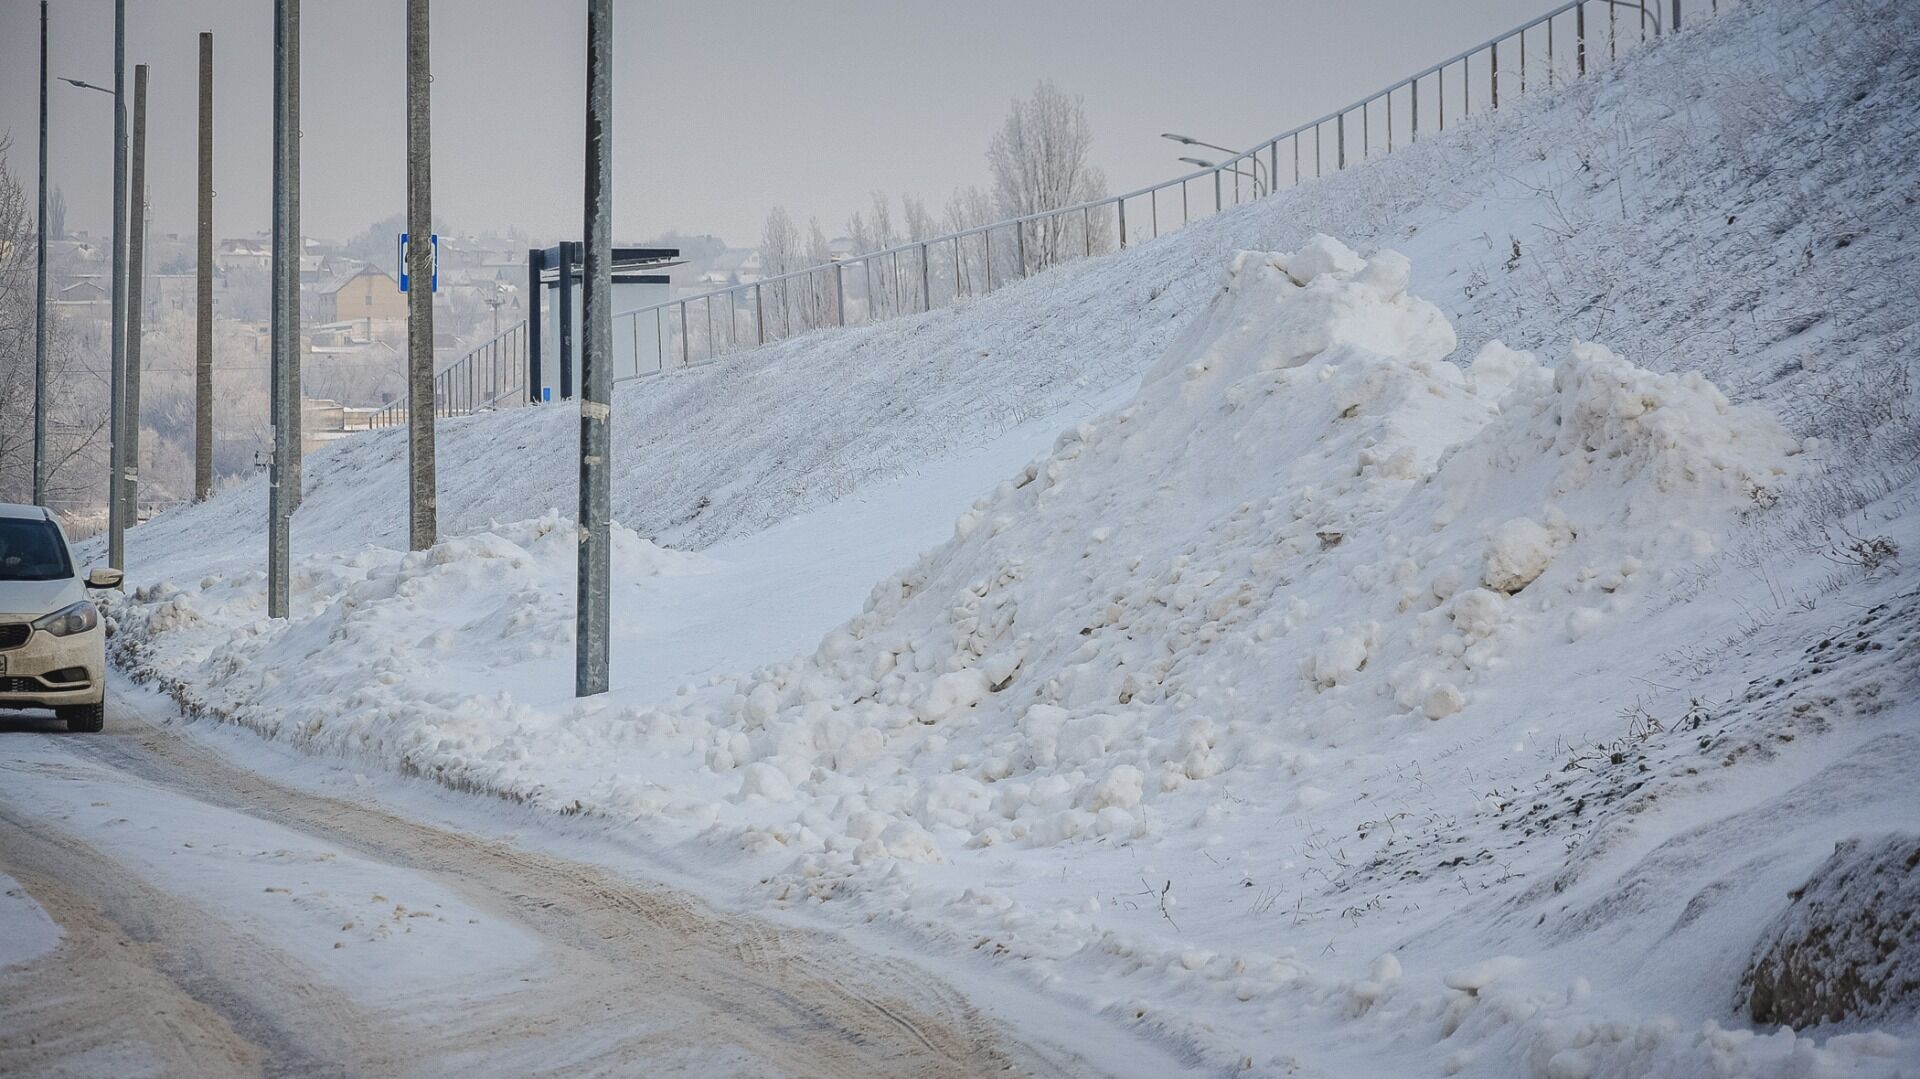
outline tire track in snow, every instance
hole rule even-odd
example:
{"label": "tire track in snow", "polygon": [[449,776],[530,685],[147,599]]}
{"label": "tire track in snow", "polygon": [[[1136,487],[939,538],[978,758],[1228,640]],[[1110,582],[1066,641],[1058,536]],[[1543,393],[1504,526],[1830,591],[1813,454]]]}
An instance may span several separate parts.
{"label": "tire track in snow", "polygon": [[[179,982],[263,1049],[268,1072],[330,1070],[448,1074],[477,1067],[535,1074],[644,1067],[649,1074],[964,1075],[1017,1072],[1066,1075],[1085,1063],[1005,1042],[1001,1031],[959,994],[903,961],[853,954],[829,937],[720,914],[678,891],[628,880],[598,868],[418,823],[372,807],[299,791],[241,769],[157,726],[119,719],[105,735],[59,742],[76,757],[180,795],[295,830],[410,874],[428,876],[482,909],[539,937],[550,957],[526,984],[480,1000],[428,1000],[375,1017],[319,993],[296,1010],[314,1018],[306,1026],[280,1030],[264,1020],[299,995],[261,950],[194,940],[194,927],[218,924],[174,900],[175,914],[148,918],[143,929],[183,953],[203,955],[205,970],[182,974]],[[156,892],[125,871],[102,859],[103,867],[85,880],[87,891],[140,907]],[[6,817],[17,832],[44,832],[48,823],[20,811]],[[341,1041],[319,1045],[310,1037],[317,1029],[336,1033]],[[123,696],[115,702],[122,718],[140,707]],[[78,856],[49,862],[62,876]]]}

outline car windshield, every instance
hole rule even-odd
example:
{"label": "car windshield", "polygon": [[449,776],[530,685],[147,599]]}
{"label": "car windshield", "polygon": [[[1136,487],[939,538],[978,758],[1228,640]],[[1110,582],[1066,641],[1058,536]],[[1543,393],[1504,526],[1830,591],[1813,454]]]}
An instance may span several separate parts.
{"label": "car windshield", "polygon": [[65,544],[56,525],[46,519],[0,518],[0,581],[44,581],[73,577],[73,572]]}

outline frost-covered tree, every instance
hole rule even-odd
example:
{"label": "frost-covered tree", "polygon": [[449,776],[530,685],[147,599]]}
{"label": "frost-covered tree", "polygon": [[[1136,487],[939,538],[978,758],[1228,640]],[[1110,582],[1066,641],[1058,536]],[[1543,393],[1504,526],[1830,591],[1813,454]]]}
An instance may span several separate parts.
{"label": "frost-covered tree", "polygon": [[[8,166],[10,138],[0,133],[0,502],[31,502],[33,489],[36,335],[35,306],[36,230],[28,193]],[[85,516],[92,503],[104,497],[106,438],[106,384],[99,368],[88,364],[89,357],[103,356],[101,334],[51,313],[47,330],[47,424],[46,489],[49,502],[64,514]]]}
{"label": "frost-covered tree", "polygon": [[[866,213],[856,212],[849,221],[848,232],[856,251],[862,254],[892,249],[904,242],[894,227],[889,200],[883,191],[871,192],[871,207]],[[896,302],[896,289],[892,274],[894,263],[892,259],[874,260],[873,265],[860,267],[859,279],[866,302],[869,318],[885,318],[897,313],[904,304]]]}
{"label": "frost-covered tree", "polygon": [[[764,277],[773,278],[800,269],[804,255],[801,236],[785,207],[775,206],[769,213],[763,228],[759,251]],[[801,321],[804,305],[799,302],[799,294],[792,282],[776,282],[766,285],[765,309],[781,335],[805,326]]]}
{"label": "frost-covered tree", "polygon": [[[1093,139],[1081,97],[1065,95],[1050,81],[1041,81],[1027,100],[1014,100],[1000,130],[992,137],[987,156],[991,172],[994,208],[1003,219],[1055,210],[1104,197],[1107,192],[1103,172],[1088,161]],[[1096,213],[1085,217],[1073,215],[1036,221],[1023,226],[1025,262],[1019,272],[1034,272],[1083,253],[1089,248],[1087,230],[1091,226],[1093,251],[1106,250],[1104,216]]]}
{"label": "frost-covered tree", "polygon": [[[993,201],[986,191],[974,184],[953,191],[946,205],[943,223],[947,233],[957,233],[987,225],[996,220]],[[957,293],[971,293],[983,291],[986,285],[985,262],[988,245],[983,234],[960,239],[957,266],[958,279],[952,283]],[[957,270],[941,265],[943,274],[953,274]]]}
{"label": "frost-covered tree", "polygon": [[[808,293],[811,303],[808,326],[812,327],[837,325],[837,304],[835,275],[831,269],[823,269],[808,275]],[[827,267],[833,260],[831,246],[817,218],[812,218],[810,224],[804,265],[811,267]]]}
{"label": "frost-covered tree", "polygon": [[56,185],[49,193],[47,219],[47,235],[50,240],[64,240],[66,236],[67,201],[62,190]]}
{"label": "frost-covered tree", "polygon": [[888,249],[900,243],[899,235],[894,230],[889,199],[885,193],[875,189],[870,196],[871,202],[869,211],[855,213],[849,220],[848,233],[857,252],[864,253]]}

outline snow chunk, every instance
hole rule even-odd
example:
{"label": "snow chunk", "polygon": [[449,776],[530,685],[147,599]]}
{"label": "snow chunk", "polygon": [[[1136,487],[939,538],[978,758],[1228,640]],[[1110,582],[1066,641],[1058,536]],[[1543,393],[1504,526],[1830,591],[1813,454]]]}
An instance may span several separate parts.
{"label": "snow chunk", "polygon": [[1508,977],[1522,968],[1525,964],[1520,958],[1503,954],[1448,973],[1444,979],[1444,984],[1450,988],[1474,994],[1501,979]]}
{"label": "snow chunk", "polygon": [[1438,720],[1459,712],[1466,703],[1464,695],[1452,683],[1443,683],[1433,688],[1426,697],[1422,706],[1423,714],[1430,720]]}
{"label": "snow chunk", "polygon": [[746,766],[742,775],[742,781],[738,796],[741,801],[754,795],[777,802],[792,801],[795,792],[786,775],[778,768],[766,762],[756,762]]}
{"label": "snow chunk", "polygon": [[1097,812],[1107,807],[1130,809],[1138,805],[1142,798],[1145,780],[1144,774],[1137,767],[1122,764],[1114,768],[1102,779],[1088,788],[1083,807]]}
{"label": "snow chunk", "polygon": [[1352,273],[1359,270],[1366,264],[1355,252],[1339,241],[1324,234],[1315,234],[1299,249],[1289,254],[1276,254],[1270,257],[1272,264],[1287,274],[1296,284],[1304,286],[1318,276],[1335,273]]}
{"label": "snow chunk", "polygon": [[926,694],[915,707],[915,716],[924,724],[937,724],[950,720],[960,713],[972,709],[990,693],[991,687],[988,674],[978,669],[969,669],[945,673],[936,678]]}
{"label": "snow chunk", "polygon": [[1526,518],[1515,518],[1498,527],[1486,552],[1482,582],[1487,588],[1509,594],[1518,592],[1545,572],[1555,555],[1559,546],[1555,536],[1538,523]]}

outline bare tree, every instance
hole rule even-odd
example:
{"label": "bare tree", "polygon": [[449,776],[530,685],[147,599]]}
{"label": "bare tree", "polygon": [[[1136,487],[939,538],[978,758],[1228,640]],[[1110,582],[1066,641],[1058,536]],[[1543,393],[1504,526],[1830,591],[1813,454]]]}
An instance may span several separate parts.
{"label": "bare tree", "polygon": [[[33,488],[34,360],[35,317],[33,280],[36,255],[36,232],[27,193],[6,164],[11,139],[0,133],[0,501],[30,502]],[[102,351],[99,337],[56,317],[48,325],[48,401],[46,491],[49,504],[71,518],[104,506],[105,478],[106,383],[98,369],[85,363],[90,350],[97,358]]]}
{"label": "bare tree", "polygon": [[[950,196],[945,209],[943,223],[948,232],[957,233],[987,225],[996,219],[993,203],[986,191],[973,184],[955,190]],[[984,233],[959,240],[953,271],[956,278],[953,284],[956,295],[985,291],[985,274],[988,245]]]}
{"label": "bare tree", "polygon": [[[775,206],[769,213],[764,226],[759,252],[764,277],[776,277],[800,269],[803,256],[801,236],[791,217],[783,206]],[[791,282],[780,281],[767,286],[772,307],[778,314],[779,334],[784,335],[801,326],[798,298]]]}
{"label": "bare tree", "polygon": [[924,240],[936,234],[938,226],[933,216],[923,201],[911,194],[902,197],[903,215],[907,238],[912,241]]}
{"label": "bare tree", "polygon": [[[994,208],[1002,218],[1020,217],[1064,208],[1106,196],[1104,173],[1088,161],[1093,138],[1081,98],[1064,94],[1050,81],[1041,81],[1028,99],[1012,101],[1007,117],[991,141],[987,156],[992,176]],[[1024,225],[1016,245],[1024,254],[1024,264],[1017,267],[1022,274],[1041,270],[1091,250],[1106,250],[1100,215],[1043,218]]]}
{"label": "bare tree", "polygon": [[[809,327],[835,326],[838,322],[834,270],[823,269],[808,275],[808,298],[810,302]],[[833,260],[832,250],[817,218],[812,218],[809,224],[808,240],[804,265],[814,267],[827,267]]]}
{"label": "bare tree", "polygon": [[[889,201],[884,192],[876,190],[871,193],[871,207],[867,213],[856,212],[848,222],[848,232],[856,252],[864,254],[891,249],[903,242],[894,229]],[[892,264],[877,260],[873,264],[860,267],[860,281],[867,308],[867,319],[892,317],[903,304],[898,303],[891,274]]]}
{"label": "bare tree", "polygon": [[66,227],[67,203],[62,189],[55,185],[49,193],[48,205],[47,232],[49,238],[55,240],[64,240],[67,236]]}

